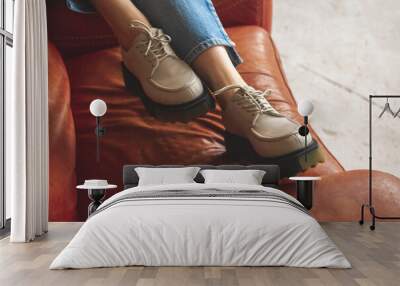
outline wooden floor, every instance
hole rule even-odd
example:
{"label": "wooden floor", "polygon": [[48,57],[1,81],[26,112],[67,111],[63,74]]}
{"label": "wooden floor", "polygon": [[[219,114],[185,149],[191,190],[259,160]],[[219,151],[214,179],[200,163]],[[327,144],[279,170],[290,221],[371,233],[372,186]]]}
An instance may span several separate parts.
{"label": "wooden floor", "polygon": [[29,244],[10,244],[8,238],[0,241],[0,286],[35,285],[69,286],[80,285],[138,285],[142,286],[165,285],[169,286],[190,285],[225,285],[229,286],[242,285],[246,286],[277,285],[377,285],[400,285],[400,222],[379,223],[375,232],[371,232],[366,225],[362,227],[355,223],[326,223],[322,224],[324,228],[332,239],[344,253],[352,264],[353,268],[348,270],[328,269],[310,269],[279,267],[137,267],[109,268],[82,270],[48,270],[48,266],[81,226],[81,223],[51,223],[49,233],[43,237]]}

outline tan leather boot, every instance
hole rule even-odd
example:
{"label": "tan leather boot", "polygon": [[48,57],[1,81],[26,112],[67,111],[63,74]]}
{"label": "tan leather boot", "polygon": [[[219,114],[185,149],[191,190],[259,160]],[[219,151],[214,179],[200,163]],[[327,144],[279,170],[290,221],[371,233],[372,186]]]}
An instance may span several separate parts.
{"label": "tan leather boot", "polygon": [[171,38],[162,32],[162,30],[150,27],[139,21],[133,21],[130,28],[140,32],[135,38],[130,49],[126,51],[122,50],[123,62],[123,70],[126,87],[134,94],[138,94],[151,114],[160,119],[170,121],[188,121],[195,117],[206,113],[209,109],[214,107],[214,101],[209,95],[207,89],[203,85],[201,81],[190,67],[175,54],[170,45]]}
{"label": "tan leather boot", "polygon": [[[213,93],[217,97],[226,92],[230,91],[234,91],[233,95],[227,98],[222,114],[226,130],[225,140],[227,151],[232,153],[251,163],[278,164],[281,166],[281,172],[283,176],[290,176],[324,161],[323,155],[320,150],[316,141],[309,135],[307,137],[307,148],[305,145],[305,137],[301,136],[298,132],[300,125],[296,122],[282,115],[273,108],[265,97],[271,92],[263,92],[256,90],[249,86],[232,85],[223,88]],[[307,150],[307,157],[304,155]],[[251,158],[248,154],[252,154]]]}

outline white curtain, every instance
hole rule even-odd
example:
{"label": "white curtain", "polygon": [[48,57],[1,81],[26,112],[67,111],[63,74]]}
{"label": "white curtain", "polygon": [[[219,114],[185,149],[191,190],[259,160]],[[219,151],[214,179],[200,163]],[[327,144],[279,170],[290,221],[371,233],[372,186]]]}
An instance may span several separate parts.
{"label": "white curtain", "polygon": [[14,56],[15,60],[14,73],[14,93],[6,99],[6,187],[11,189],[11,233],[10,242],[26,242],[30,241],[46,232],[48,228],[48,89],[47,26],[45,0],[16,0],[15,5],[15,21]]}

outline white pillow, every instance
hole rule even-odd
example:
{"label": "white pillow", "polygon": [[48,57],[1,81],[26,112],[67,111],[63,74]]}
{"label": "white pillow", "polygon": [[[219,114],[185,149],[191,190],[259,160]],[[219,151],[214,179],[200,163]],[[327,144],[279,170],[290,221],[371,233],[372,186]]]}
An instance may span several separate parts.
{"label": "white pillow", "polygon": [[223,170],[205,169],[200,172],[204,178],[206,184],[213,183],[230,183],[239,184],[258,185],[262,185],[262,180],[266,172],[261,170]]}
{"label": "white pillow", "polygon": [[138,186],[154,185],[177,184],[191,183],[195,183],[194,179],[198,173],[200,169],[199,167],[189,167],[171,168],[167,167],[163,168],[156,168],[136,167],[135,170],[139,177]]}

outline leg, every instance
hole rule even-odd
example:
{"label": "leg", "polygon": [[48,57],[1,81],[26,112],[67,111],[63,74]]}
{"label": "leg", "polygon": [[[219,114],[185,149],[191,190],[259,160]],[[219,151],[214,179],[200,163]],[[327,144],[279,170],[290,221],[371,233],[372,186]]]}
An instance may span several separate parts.
{"label": "leg", "polygon": [[[164,121],[188,121],[207,112],[214,106],[214,102],[208,95],[201,81],[189,66],[177,57],[170,45],[171,38],[159,29],[152,27],[147,19],[131,0],[93,0],[87,1],[67,0],[68,6],[73,10],[80,12],[92,12],[94,7],[104,18],[108,22],[122,47],[123,73],[126,87],[135,95],[139,95],[150,114]],[[153,3],[155,7],[159,3]]]}
{"label": "leg", "polygon": [[[211,0],[166,0],[162,1],[156,0],[132,0],[137,6],[149,19],[151,23],[161,28],[173,38],[171,44],[178,55],[192,66],[195,71],[211,90],[216,90],[226,86],[234,84],[239,85],[245,85],[245,82],[235,68],[235,66],[241,63],[241,59],[234,47],[234,43],[230,40],[223,27],[217,15]],[[225,106],[225,98],[234,93],[230,91],[220,95],[217,99],[221,106]]]}
{"label": "leg", "polygon": [[[211,90],[216,90],[231,84],[245,85],[244,81],[235,68],[241,61],[223,27],[217,15],[211,0],[166,0],[162,1],[156,0],[132,0],[91,0],[91,2],[110,25],[125,50],[129,48],[135,35],[130,34],[129,24],[133,19],[137,19],[148,24],[150,22],[154,25],[163,29],[174,40],[170,43],[180,58],[184,59],[190,64]],[[92,11],[84,1],[67,0],[69,7],[75,11],[86,12]],[[227,97],[234,93],[230,91],[220,95],[218,101],[223,107]],[[195,10],[201,17],[192,17]]]}
{"label": "leg", "polygon": [[[192,66],[195,71],[206,83],[211,90],[215,91],[229,85],[247,85],[233,64],[224,46],[214,46],[201,53],[193,62]],[[223,94],[217,98],[218,103],[224,108],[227,103],[228,97],[232,96],[235,92],[231,91]]]}
{"label": "leg", "polygon": [[[245,83],[233,64],[224,46],[213,46],[202,53],[197,57],[193,63],[193,68],[212,90],[217,90],[229,85],[236,84],[245,85]],[[150,26],[150,24],[146,17],[136,7],[130,0],[90,0],[96,9],[104,18],[109,24],[122,47],[126,50],[132,45],[132,41],[136,35],[135,30],[129,29],[129,24],[134,20],[138,20]],[[224,107],[226,100],[225,98],[233,94],[233,92],[228,92],[220,96],[219,103]]]}

